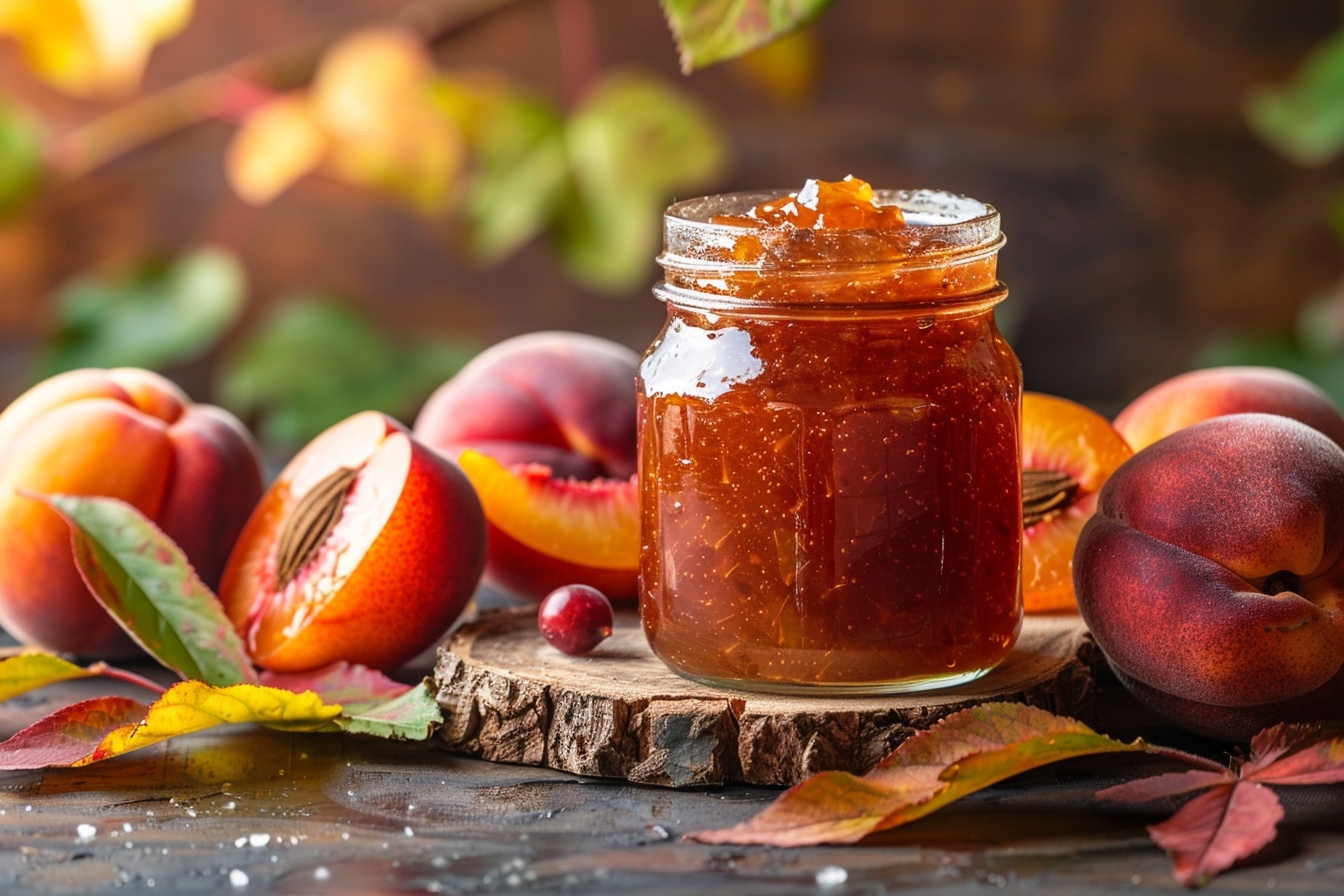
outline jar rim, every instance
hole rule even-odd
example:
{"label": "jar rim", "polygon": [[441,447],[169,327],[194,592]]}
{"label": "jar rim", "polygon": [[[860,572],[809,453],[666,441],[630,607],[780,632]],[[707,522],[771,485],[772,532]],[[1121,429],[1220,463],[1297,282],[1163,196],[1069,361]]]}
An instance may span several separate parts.
{"label": "jar rim", "polygon": [[[675,203],[664,212],[664,250],[657,260],[665,268],[712,268],[724,272],[782,268],[800,268],[849,263],[884,262],[919,268],[926,257],[936,255],[945,264],[967,254],[997,250],[1003,243],[999,213],[992,205],[963,195],[932,189],[876,189],[877,205],[901,207],[908,225],[897,229],[811,230],[786,227],[750,228],[714,221],[715,216],[740,215],[757,205],[787,195],[788,190],[759,190],[703,196]],[[743,236],[756,237],[764,250],[750,261],[737,258],[733,249]]]}
{"label": "jar rim", "polygon": [[[874,189],[877,206],[899,206],[905,214],[909,226],[935,229],[981,222],[998,218],[998,212],[993,206],[965,195],[939,190],[923,189]],[[742,228],[726,224],[716,224],[710,219],[719,215],[739,215],[762,203],[788,195],[792,190],[757,190],[708,195],[680,201],[673,204],[665,212],[665,219],[740,233]]]}

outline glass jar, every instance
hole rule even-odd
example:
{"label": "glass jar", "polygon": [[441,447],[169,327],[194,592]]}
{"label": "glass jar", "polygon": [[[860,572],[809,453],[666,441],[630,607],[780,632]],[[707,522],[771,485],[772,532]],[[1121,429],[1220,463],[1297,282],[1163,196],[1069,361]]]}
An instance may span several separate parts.
{"label": "glass jar", "polygon": [[786,693],[894,693],[955,685],[980,677],[1010,652],[1021,623],[1020,364],[995,325],[993,308],[1007,293],[996,277],[997,252],[1004,243],[996,210],[975,200],[934,191],[878,191],[878,204],[900,206],[907,226],[892,230],[749,229],[723,222],[780,193],[728,194],[675,204],[665,214],[664,279],[654,292],[667,305],[667,323],[642,360],[640,371],[641,614],[653,651],[676,672],[714,685]]}

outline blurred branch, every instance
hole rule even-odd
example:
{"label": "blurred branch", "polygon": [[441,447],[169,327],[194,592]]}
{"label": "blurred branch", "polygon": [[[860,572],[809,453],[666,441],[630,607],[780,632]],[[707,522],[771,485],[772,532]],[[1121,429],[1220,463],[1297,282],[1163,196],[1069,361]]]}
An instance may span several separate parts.
{"label": "blurred branch", "polygon": [[574,109],[599,79],[601,65],[597,22],[591,0],[550,0],[556,27],[560,61],[562,98],[566,109]]}
{"label": "blurred branch", "polygon": [[[81,178],[125,154],[220,114],[236,116],[265,100],[272,92],[295,88],[310,81],[324,52],[349,31],[322,34],[234,61],[222,67],[190,77],[174,85],[126,104],[53,141],[47,152],[50,185],[58,186]],[[516,0],[414,0],[392,16],[391,23],[415,31],[428,43],[435,43]]]}

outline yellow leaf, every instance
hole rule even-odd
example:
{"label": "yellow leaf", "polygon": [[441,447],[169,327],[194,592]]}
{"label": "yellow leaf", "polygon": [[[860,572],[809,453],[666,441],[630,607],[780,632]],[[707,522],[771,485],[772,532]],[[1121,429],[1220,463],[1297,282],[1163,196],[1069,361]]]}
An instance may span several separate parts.
{"label": "yellow leaf", "polygon": [[313,83],[313,113],[333,140],[328,158],[333,175],[348,182],[379,188],[403,197],[425,213],[437,213],[446,207],[465,160],[464,141],[454,121],[433,99],[436,70],[421,41],[409,32],[388,27],[363,31],[336,44],[325,56]]}
{"label": "yellow leaf", "polygon": [[58,682],[94,676],[100,673],[97,668],[85,669],[51,654],[40,652],[27,652],[0,661],[0,701],[4,701],[34,689]]}
{"label": "yellow leaf", "polygon": [[20,42],[30,67],[52,85],[68,93],[81,96],[124,93],[137,87],[153,46],[177,34],[190,20],[195,0],[0,0],[0,34],[8,34]]}
{"label": "yellow leaf", "polygon": [[145,747],[170,738],[226,724],[257,723],[281,730],[310,731],[326,728],[343,710],[338,704],[325,704],[311,691],[298,694],[277,688],[245,684],[219,688],[197,681],[185,681],[172,687],[152,705],[143,721],[120,727],[108,733],[94,751],[76,764],[85,765]]}
{"label": "yellow leaf", "polygon": [[228,148],[226,160],[227,176],[234,189],[244,200],[257,205],[268,203],[299,179],[317,168],[326,155],[330,140],[313,115],[308,95],[302,91],[277,97],[253,112],[235,135]]}

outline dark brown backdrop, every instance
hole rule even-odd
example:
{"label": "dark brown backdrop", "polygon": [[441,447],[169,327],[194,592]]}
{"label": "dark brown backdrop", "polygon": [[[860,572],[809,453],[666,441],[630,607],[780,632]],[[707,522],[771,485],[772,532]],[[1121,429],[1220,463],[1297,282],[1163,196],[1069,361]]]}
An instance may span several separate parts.
{"label": "dark brown backdrop", "polygon": [[[685,82],[713,109],[730,132],[737,160],[722,189],[799,185],[806,176],[833,178],[852,172],[883,186],[933,186],[974,195],[1000,207],[1009,239],[1001,270],[1013,293],[1003,314],[1032,388],[1069,395],[1107,410],[1184,365],[1203,339],[1221,328],[1287,328],[1296,307],[1339,275],[1340,253],[1323,221],[1340,172],[1298,169],[1259,144],[1244,125],[1240,105],[1249,86],[1282,79],[1312,46],[1340,25],[1340,7],[1331,0],[838,0],[816,27],[824,58],[814,100],[785,109],[723,67],[700,73]],[[661,309],[643,288],[621,298],[590,296],[567,282],[545,246],[535,244],[496,270],[474,270],[455,257],[446,231],[354,190],[312,178],[267,209],[244,253],[254,285],[250,317],[292,289],[319,287],[355,297],[389,328],[402,332],[455,334],[487,343],[523,330],[554,327],[590,330],[642,349],[660,325]],[[25,220],[0,228],[0,400],[18,392],[49,319],[49,289],[75,270],[121,264],[146,247],[172,251],[194,245],[233,220],[220,159],[231,128],[212,122],[155,145],[47,198]],[[377,19],[400,7],[399,0],[201,0],[190,30],[155,54],[148,88],[320,29]],[[550,6],[533,0],[499,13],[442,46],[446,66],[490,63],[555,94],[559,61]],[[678,78],[673,45],[654,0],[596,0],[604,66],[637,65]],[[33,84],[7,45],[0,54],[0,89],[42,110],[61,129],[92,116],[99,107],[58,97]],[[208,381],[208,363],[188,373],[189,387],[200,393]]]}

